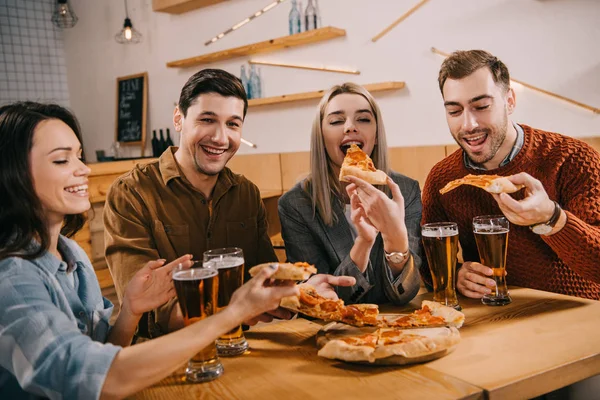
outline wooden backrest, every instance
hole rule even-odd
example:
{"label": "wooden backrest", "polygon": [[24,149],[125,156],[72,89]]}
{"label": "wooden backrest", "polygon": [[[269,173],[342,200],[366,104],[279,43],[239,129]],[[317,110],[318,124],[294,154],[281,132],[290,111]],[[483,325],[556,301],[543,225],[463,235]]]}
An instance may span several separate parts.
{"label": "wooden backrest", "polygon": [[444,146],[418,146],[416,147],[398,147],[389,149],[389,156],[391,169],[419,181],[420,187],[422,188],[429,172],[434,165],[445,157],[446,151]]}
{"label": "wooden backrest", "polygon": [[308,174],[310,170],[310,156],[309,152],[296,152],[292,153],[280,153],[281,164],[282,186],[284,192],[289,190],[298,182],[305,178]]}
{"label": "wooden backrest", "polygon": [[592,147],[597,151],[600,152],[600,137],[588,137],[586,138],[578,138],[578,139],[583,141],[590,145]]}
{"label": "wooden backrest", "polygon": [[282,188],[282,181],[281,176],[282,168],[280,162],[280,156],[277,152],[272,154],[240,155],[236,155],[229,161],[227,165],[232,171],[243,175],[259,187],[263,191],[277,191],[281,192]]}

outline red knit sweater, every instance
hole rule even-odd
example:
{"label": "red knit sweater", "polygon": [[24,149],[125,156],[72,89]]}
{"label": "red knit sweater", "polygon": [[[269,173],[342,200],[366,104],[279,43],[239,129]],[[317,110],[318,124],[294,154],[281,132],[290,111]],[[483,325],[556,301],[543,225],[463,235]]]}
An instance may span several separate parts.
{"label": "red knit sweater", "polygon": [[[509,235],[507,262],[507,280],[508,284],[592,299],[600,300],[600,155],[588,145],[575,139],[521,125],[525,133],[523,147],[516,157],[505,166],[484,172],[467,169],[464,164],[462,148],[456,151],[434,166],[428,177],[423,190],[423,223],[450,221],[457,222],[459,229],[459,237],[465,261],[480,261],[472,229],[472,218],[479,215],[502,214],[491,194],[472,186],[464,185],[444,195],[438,192],[449,181],[471,174],[494,174],[506,176],[522,172],[526,172],[541,181],[550,198],[557,201],[566,212],[568,221],[563,229],[551,236],[541,236],[531,232],[528,227],[512,225]],[[421,272],[424,281],[431,284],[431,278],[427,263],[423,262]],[[524,198],[524,190],[512,195],[517,199]]]}

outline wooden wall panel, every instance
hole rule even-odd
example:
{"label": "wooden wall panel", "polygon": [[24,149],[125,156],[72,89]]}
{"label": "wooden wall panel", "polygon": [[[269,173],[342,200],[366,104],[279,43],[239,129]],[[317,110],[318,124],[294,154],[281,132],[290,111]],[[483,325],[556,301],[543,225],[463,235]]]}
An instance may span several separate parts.
{"label": "wooden wall panel", "polygon": [[277,152],[272,154],[237,155],[232,158],[227,165],[232,171],[243,175],[259,187],[261,191],[267,190],[272,191],[277,191],[281,195],[282,186],[281,171],[280,156]]}
{"label": "wooden wall panel", "polygon": [[393,170],[419,181],[421,188],[423,188],[424,183],[431,168],[439,161],[445,157],[445,146],[421,146],[417,147],[405,147],[389,148],[390,165]]}
{"label": "wooden wall panel", "polygon": [[298,182],[305,178],[309,174],[310,168],[310,157],[309,152],[296,152],[292,153],[280,153],[281,160],[282,178],[282,187],[284,192],[289,190]]}
{"label": "wooden wall panel", "polygon": [[600,152],[600,137],[587,137],[585,138],[578,138],[578,139],[583,141],[590,145],[592,147],[597,151]]}
{"label": "wooden wall panel", "polygon": [[446,156],[450,155],[451,154],[455,151],[459,149],[460,148],[458,145],[454,144],[452,145],[446,145],[445,148],[445,152]]}

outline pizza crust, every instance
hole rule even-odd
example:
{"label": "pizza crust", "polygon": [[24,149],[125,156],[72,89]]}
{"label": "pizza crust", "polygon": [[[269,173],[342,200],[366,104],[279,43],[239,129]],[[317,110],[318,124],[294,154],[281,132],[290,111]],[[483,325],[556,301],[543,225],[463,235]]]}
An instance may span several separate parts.
{"label": "pizza crust", "polygon": [[387,181],[387,174],[381,170],[371,171],[366,171],[358,167],[352,166],[342,166],[340,171],[339,180],[343,182],[349,182],[346,178],[346,176],[354,176],[359,178],[373,185],[386,185]]}
{"label": "pizza crust", "polygon": [[[317,347],[320,348],[318,355],[322,357],[350,362],[365,363],[383,365],[403,365],[428,361],[439,358],[451,352],[460,341],[460,334],[455,327],[429,328],[405,330],[397,328],[360,328],[352,327],[339,323],[332,323],[322,328],[317,335]],[[354,338],[359,344],[364,337],[371,337],[377,334],[377,346],[351,344]],[[384,335],[390,335],[384,340]],[[399,343],[389,343],[395,340]],[[347,337],[347,341],[342,340]]]}
{"label": "pizza crust", "polygon": [[[313,266],[306,263],[298,263],[294,264],[290,263],[263,263],[250,268],[249,274],[253,277],[259,273],[263,268],[269,268],[271,264],[276,264],[279,266],[276,272],[271,277],[272,279],[301,281],[308,279],[312,275],[317,273],[317,269]],[[302,266],[296,265],[298,264],[302,264]]]}
{"label": "pizza crust", "polygon": [[524,185],[516,185],[511,182],[508,178],[504,177],[494,179],[484,190],[488,192],[497,194],[502,193],[513,193],[519,191]]}
{"label": "pizza crust", "polygon": [[454,309],[454,308],[443,305],[440,303],[426,300],[422,300],[422,308],[426,306],[430,309],[433,316],[438,316],[443,318],[448,326],[458,328],[462,327],[465,319],[465,315],[461,312]]}
{"label": "pizza crust", "polygon": [[486,190],[487,192],[496,194],[503,193],[513,193],[518,191],[524,187],[524,185],[515,185],[507,177],[495,175],[477,175],[469,174],[462,178],[456,179],[446,184],[439,192],[444,194],[462,185],[471,185]]}

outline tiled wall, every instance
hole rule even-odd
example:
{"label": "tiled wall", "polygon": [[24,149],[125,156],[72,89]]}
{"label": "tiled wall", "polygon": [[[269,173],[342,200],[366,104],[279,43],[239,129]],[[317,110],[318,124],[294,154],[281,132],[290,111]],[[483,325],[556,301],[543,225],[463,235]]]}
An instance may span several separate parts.
{"label": "tiled wall", "polygon": [[51,21],[55,0],[0,0],[0,105],[19,100],[28,100],[46,102],[55,102],[64,106],[69,106],[69,95],[67,83],[64,50],[63,45],[62,30],[54,26]]}

